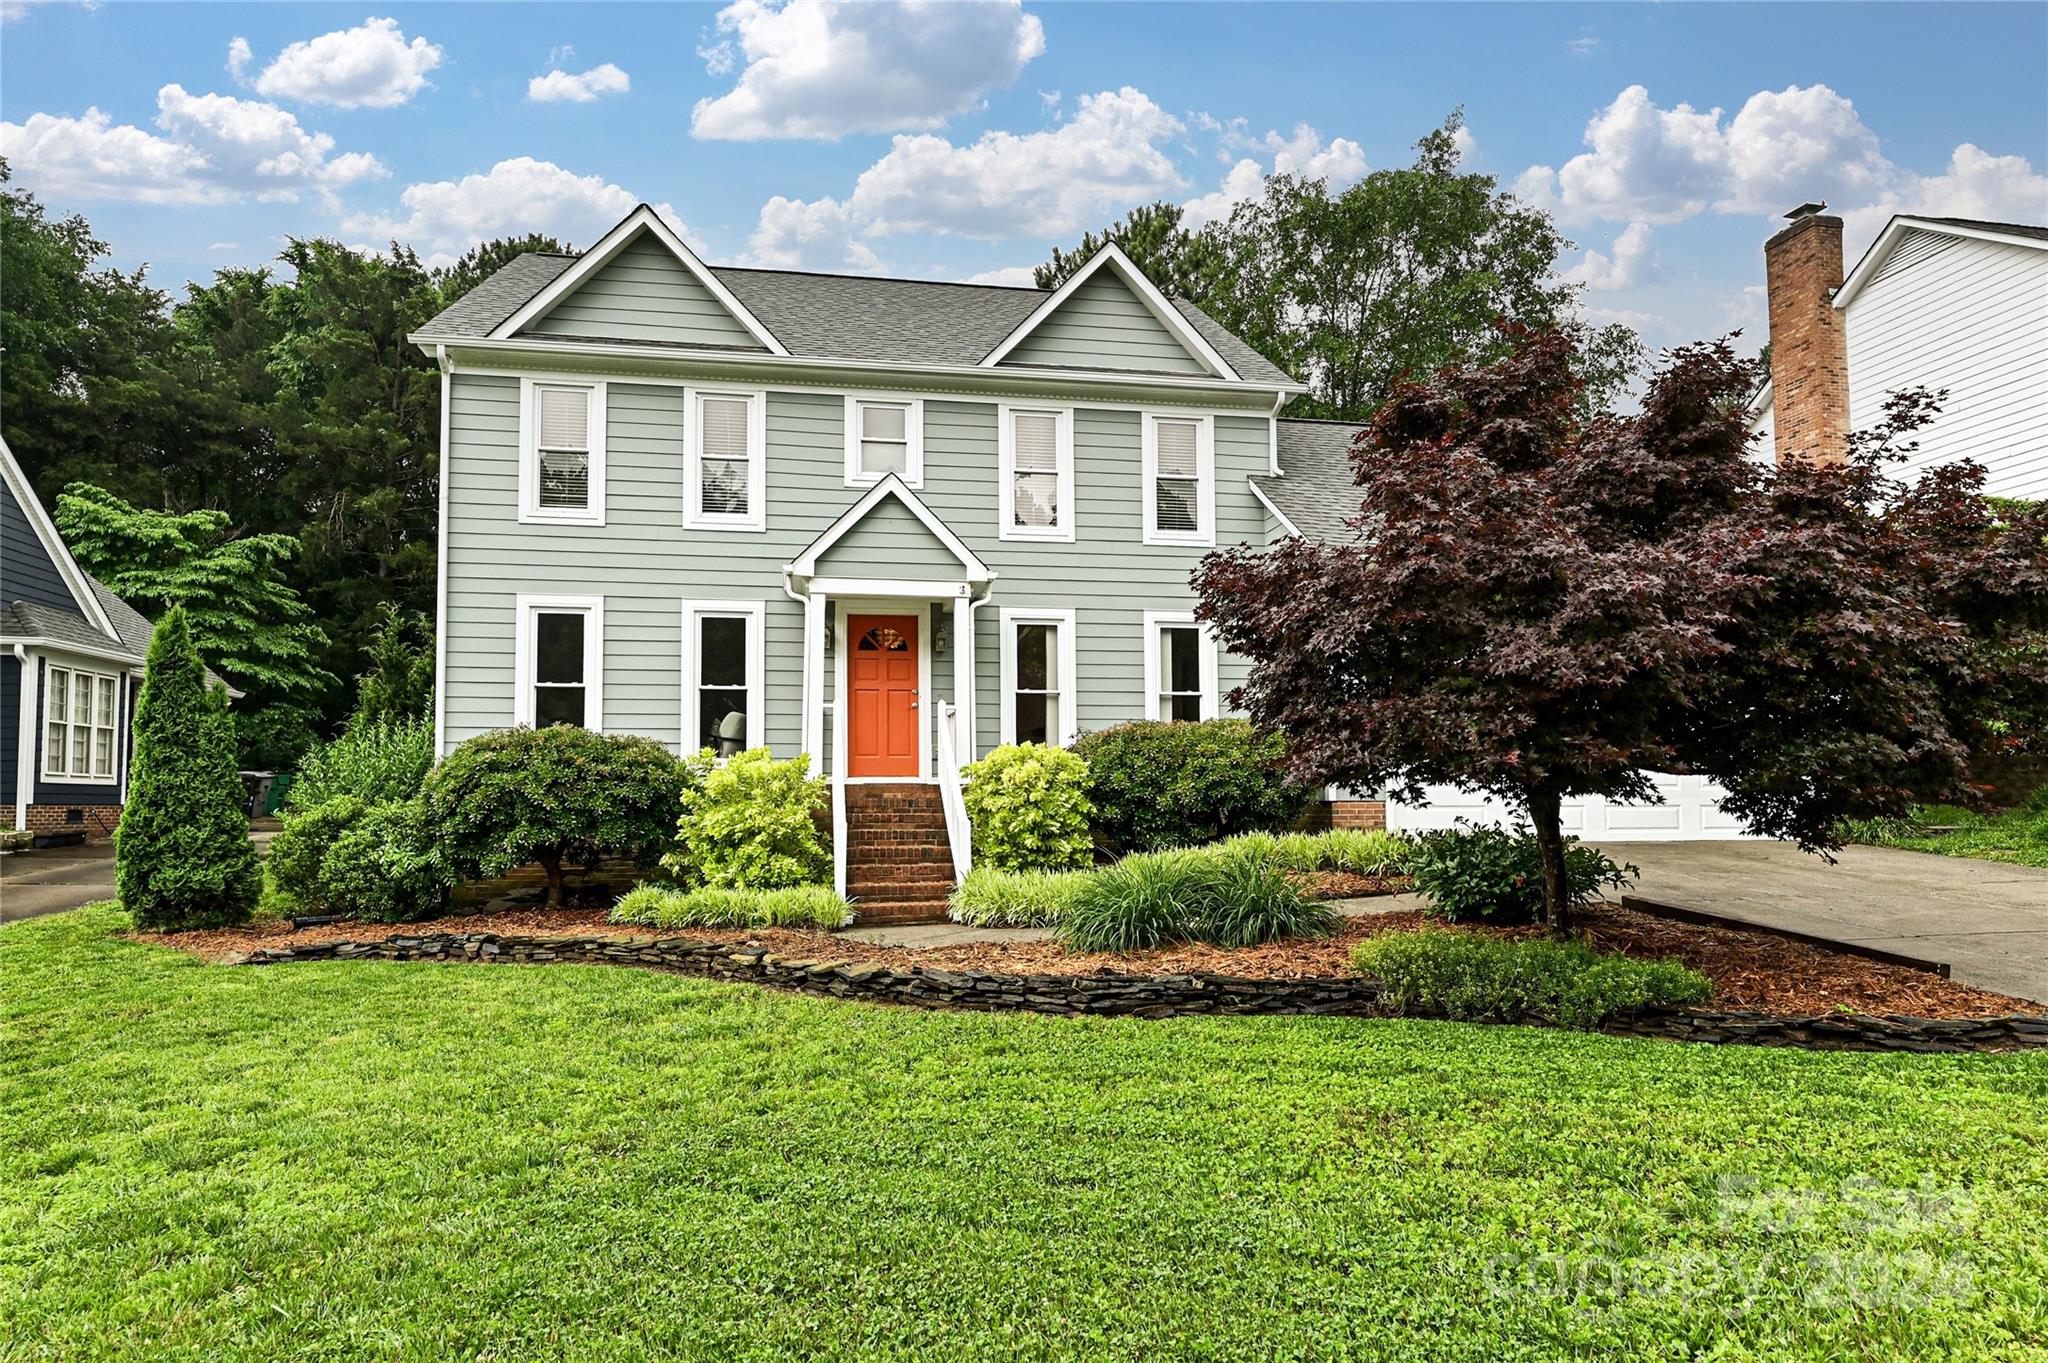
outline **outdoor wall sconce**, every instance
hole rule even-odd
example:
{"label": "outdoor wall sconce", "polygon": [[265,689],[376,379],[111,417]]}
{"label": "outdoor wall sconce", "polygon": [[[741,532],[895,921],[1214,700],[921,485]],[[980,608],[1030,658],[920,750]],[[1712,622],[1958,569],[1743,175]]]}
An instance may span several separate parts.
{"label": "outdoor wall sconce", "polygon": [[947,652],[950,646],[951,607],[949,602],[934,602],[931,606],[931,629],[932,649],[935,654]]}

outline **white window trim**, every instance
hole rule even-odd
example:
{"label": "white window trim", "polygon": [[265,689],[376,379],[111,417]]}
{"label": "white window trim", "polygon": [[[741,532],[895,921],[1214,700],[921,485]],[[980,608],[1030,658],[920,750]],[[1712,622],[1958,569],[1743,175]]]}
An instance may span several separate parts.
{"label": "white window trim", "polygon": [[[766,390],[724,386],[696,387],[685,388],[684,493],[684,522],[685,528],[744,533],[766,532]],[[702,401],[707,398],[742,399],[748,401],[748,512],[743,515],[699,513]]]}
{"label": "white window trim", "polygon": [[879,482],[886,474],[865,472],[861,467],[861,444],[860,408],[865,405],[884,405],[899,406],[906,409],[906,468],[900,480],[912,490],[922,490],[924,468],[923,441],[924,401],[896,393],[847,393],[844,400],[845,446],[844,486],[865,487]]}
{"label": "white window trim", "polygon": [[[606,383],[602,381],[524,377],[520,381],[519,422],[519,523],[600,526],[605,524]],[[588,391],[589,486],[588,505],[585,509],[543,508],[539,505],[538,388],[574,388]]]}
{"label": "white window trim", "polygon": [[[1055,404],[1007,403],[998,405],[999,478],[999,538],[1003,540],[1071,543],[1075,541],[1074,408]],[[1053,414],[1056,419],[1056,478],[1058,526],[1052,527],[1031,527],[1014,525],[1015,440],[1013,418],[1016,413]]]}
{"label": "white window trim", "polygon": [[515,681],[513,724],[530,727],[536,722],[533,698],[534,647],[536,640],[534,617],[540,613],[581,611],[588,616],[584,637],[585,728],[593,732],[603,732],[603,706],[604,596],[581,595],[542,595],[519,594],[515,600]]}
{"label": "white window trim", "polygon": [[681,704],[679,716],[679,749],[685,756],[701,750],[694,742],[696,705],[701,676],[698,624],[704,618],[740,618],[746,620],[746,719],[745,748],[765,747],[765,604],[759,601],[715,600],[684,600],[681,610]]}
{"label": "white window trim", "polygon": [[1149,720],[1159,720],[1159,699],[1163,691],[1160,658],[1161,630],[1166,627],[1195,625],[1199,628],[1201,697],[1200,719],[1209,720],[1220,717],[1218,654],[1216,639],[1210,627],[1197,622],[1192,612],[1145,611],[1143,615],[1143,636],[1145,693],[1142,717]]}
{"label": "white window trim", "polygon": [[[121,780],[123,736],[124,681],[120,674],[97,672],[65,662],[46,659],[42,671],[41,725],[34,737],[44,748],[40,774],[44,781],[68,785],[115,786]],[[52,673],[63,670],[67,675],[67,713],[61,721],[65,728],[65,762],[69,759],[71,730],[79,726],[72,723],[68,713],[71,691],[81,677],[92,679],[94,690],[92,715],[96,711],[98,682],[105,680],[114,683],[114,712],[110,738],[113,769],[108,775],[73,774],[67,767],[52,769],[48,727],[53,721],[49,707],[54,693]],[[90,716],[85,726],[88,730],[88,767],[91,762],[94,731],[101,727]]]}
{"label": "white window trim", "polygon": [[1061,718],[1059,735],[1054,739],[1058,746],[1071,746],[1078,737],[1078,710],[1076,612],[1072,609],[1010,608],[999,609],[999,674],[1001,725],[998,742],[1005,744],[1015,742],[1017,661],[1015,640],[1018,627],[1025,625],[1049,625],[1057,628],[1056,666]]}
{"label": "white window trim", "polygon": [[[1214,421],[1210,416],[1148,411],[1142,417],[1142,471],[1143,541],[1146,545],[1213,547],[1215,543],[1215,488]],[[1162,420],[1196,425],[1198,532],[1160,530],[1157,520],[1158,426]]]}

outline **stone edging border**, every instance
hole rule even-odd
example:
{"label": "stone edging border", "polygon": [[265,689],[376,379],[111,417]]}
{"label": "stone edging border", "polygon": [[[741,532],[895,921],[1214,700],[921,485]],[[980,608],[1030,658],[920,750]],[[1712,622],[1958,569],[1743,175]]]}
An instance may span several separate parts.
{"label": "stone edging border", "polygon": [[[375,942],[340,941],[261,949],[233,963],[251,965],[361,959],[519,964],[577,963],[630,966],[776,987],[819,995],[930,1008],[975,1011],[1025,1011],[1058,1016],[1128,1016],[1152,1019],[1208,1015],[1317,1015],[1384,1016],[1376,981],[1338,977],[1255,979],[1209,974],[1150,976],[1009,975],[782,956],[752,944],[637,935],[537,936],[399,933]],[[1720,1044],[1774,1045],[1816,1050],[1991,1052],[2048,1047],[2048,1016],[1953,1020],[1837,1015],[1778,1017],[1759,1013],[1652,1009],[1612,1019],[1599,1030],[1613,1034]]]}

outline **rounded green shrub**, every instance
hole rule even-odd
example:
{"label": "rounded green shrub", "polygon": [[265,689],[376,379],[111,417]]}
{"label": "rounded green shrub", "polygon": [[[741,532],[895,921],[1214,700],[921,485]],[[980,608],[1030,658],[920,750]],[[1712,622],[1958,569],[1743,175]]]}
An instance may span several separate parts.
{"label": "rounded green shrub", "polygon": [[[1453,922],[1481,921],[1500,924],[1524,924],[1542,920],[1546,908],[1540,847],[1533,832],[1483,825],[1425,833],[1415,840],[1407,865],[1417,890],[1426,896],[1428,914]],[[1566,848],[1567,889],[1573,903],[1586,903],[1604,886],[1620,889],[1633,883],[1636,867],[1617,863],[1596,848],[1568,838]]]}
{"label": "rounded green shrub", "polygon": [[262,892],[262,873],[243,808],[244,793],[235,763],[236,743],[225,690],[209,684],[182,607],[173,607],[155,628],[147,655],[145,679],[133,722],[133,750],[127,800],[116,832],[116,885],[119,898],[141,928],[163,930],[225,926],[247,921]]}
{"label": "rounded green shrub", "polygon": [[1280,766],[1286,748],[1279,735],[1259,735],[1247,720],[1226,719],[1198,722],[1130,722],[1083,736],[1072,749],[1088,763],[1087,795],[1095,811],[1093,825],[1099,840],[1116,852],[1141,851],[1214,842],[1246,831],[1286,829],[1301,814],[1315,790],[1286,778]]}
{"label": "rounded green shrub", "polygon": [[430,915],[442,906],[447,879],[435,847],[425,800],[418,798],[370,806],[333,844],[322,861],[319,888],[320,897],[327,906],[371,921],[402,922]]}
{"label": "rounded green shrub", "polygon": [[326,909],[321,883],[322,862],[336,843],[362,818],[368,807],[363,799],[343,793],[314,806],[286,811],[281,828],[268,842],[267,862],[273,883],[307,909]]}
{"label": "rounded green shrub", "polygon": [[1068,871],[1085,869],[1094,861],[1090,822],[1094,810],[1086,793],[1088,764],[1072,751],[1030,743],[1000,746],[963,770],[967,780],[962,794],[971,826],[975,863],[1003,871]]}
{"label": "rounded green shrub", "polygon": [[1280,872],[1254,855],[1235,854],[1218,849],[1181,849],[1132,855],[1091,874],[1071,896],[1056,929],[1068,951],[1111,952],[1150,948],[1173,942],[1192,941],[1227,947],[1247,946],[1291,936],[1328,936],[1340,920],[1335,911],[1302,895]]}
{"label": "rounded green shrub", "polygon": [[1712,996],[1710,981],[1675,961],[1646,962],[1599,953],[1582,943],[1542,939],[1515,941],[1492,938],[1475,932],[1430,928],[1418,931],[1390,933],[1368,939],[1353,951],[1353,969],[1380,982],[1383,1002],[1395,1012],[1489,1021],[1547,1020],[1574,1027],[1592,1027],[1614,1015],[1651,1007],[1681,1007],[1702,1003]]}
{"label": "rounded green shrub", "polygon": [[547,875],[549,905],[563,904],[563,864],[592,867],[605,856],[629,858],[642,867],[653,865],[671,839],[690,771],[659,742],[647,738],[600,734],[574,726],[494,731],[465,741],[430,773],[422,791],[436,846],[450,878],[493,877],[527,864],[539,864]]}
{"label": "rounded green shrub", "polygon": [[708,750],[696,760],[704,771],[700,782],[683,792],[681,813],[675,824],[675,847],[662,862],[684,885],[765,890],[829,882],[832,874],[831,856],[820,837],[816,816],[828,798],[827,781],[809,776],[809,761],[802,756],[778,762],[767,749],[747,749],[721,764],[712,764]]}

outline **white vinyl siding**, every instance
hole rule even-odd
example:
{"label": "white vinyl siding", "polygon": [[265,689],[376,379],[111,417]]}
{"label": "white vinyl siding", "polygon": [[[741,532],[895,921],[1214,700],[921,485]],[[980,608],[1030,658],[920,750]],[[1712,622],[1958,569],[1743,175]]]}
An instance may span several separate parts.
{"label": "white vinyl siding", "polygon": [[116,676],[54,665],[45,670],[43,773],[45,779],[110,784],[115,781],[118,746],[119,683]]}
{"label": "white vinyl siding", "polygon": [[849,395],[845,398],[846,418],[846,486],[867,486],[894,472],[911,489],[921,488],[923,480],[923,400]]}
{"label": "white vinyl siding", "polygon": [[692,389],[688,401],[690,419],[685,451],[685,524],[691,528],[745,531],[764,531],[766,523],[765,393],[759,391]]}
{"label": "white vinyl siding", "polygon": [[1073,415],[1071,408],[1005,407],[999,408],[1000,535],[1003,539],[1072,542],[1075,538]]}
{"label": "white vinyl siding", "polygon": [[1112,269],[1099,270],[1004,357],[1002,364],[1194,374],[1207,373],[1204,363],[1194,356]]}
{"label": "white vinyl siding", "polygon": [[1143,425],[1142,480],[1145,543],[1213,548],[1215,541],[1214,517],[1215,487],[1213,424],[1210,418],[1146,414]]}
{"label": "white vinyl siding", "polygon": [[604,458],[604,385],[526,380],[521,383],[520,426],[520,522],[602,526],[604,522],[605,463]]}

